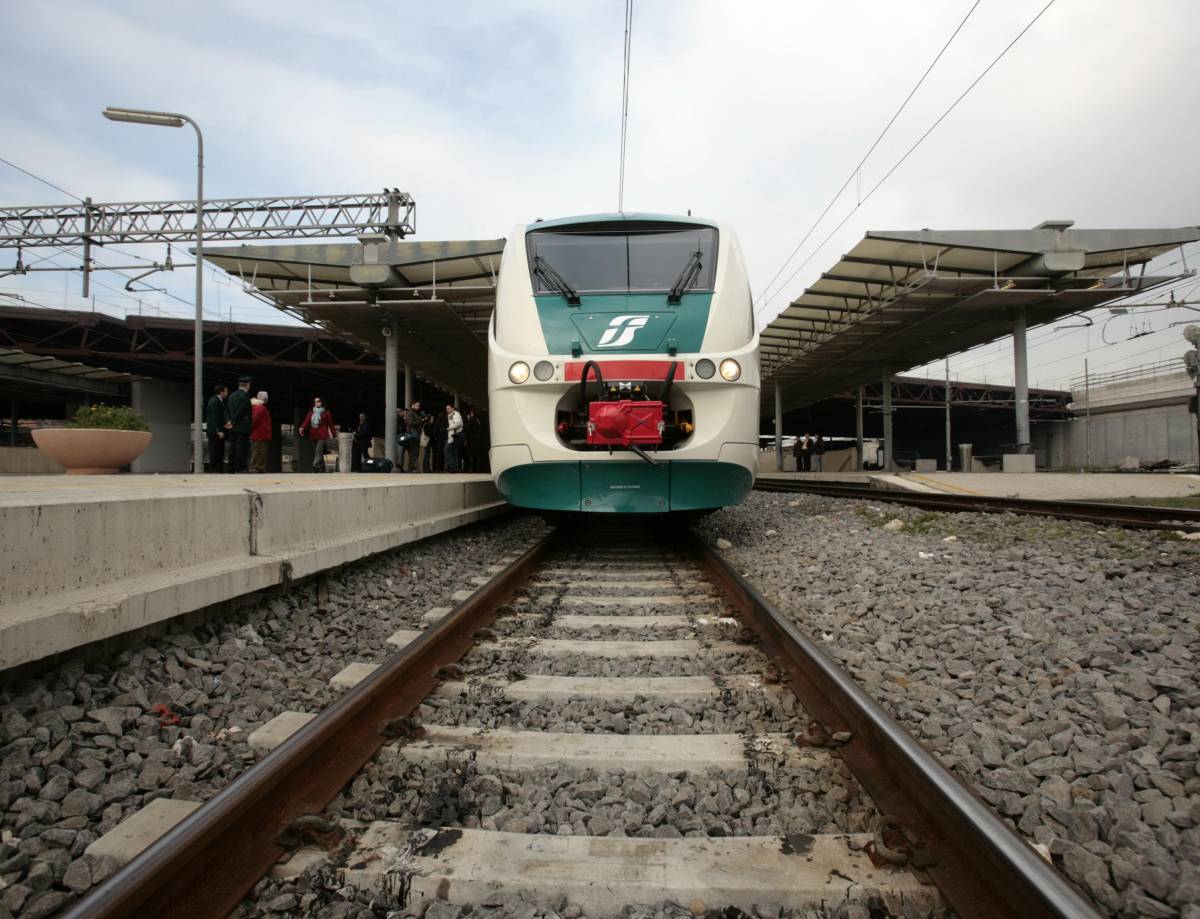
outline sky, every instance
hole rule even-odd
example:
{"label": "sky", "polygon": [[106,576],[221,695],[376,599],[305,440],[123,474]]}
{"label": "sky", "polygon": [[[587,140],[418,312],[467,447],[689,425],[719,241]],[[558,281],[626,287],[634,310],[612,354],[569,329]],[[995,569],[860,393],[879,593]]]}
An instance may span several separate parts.
{"label": "sky", "polygon": [[[635,0],[631,48],[625,210],[714,216],[734,225],[745,251],[760,319],[765,323],[870,230],[1032,227],[1046,219],[1073,219],[1079,227],[1185,226],[1200,223],[1200,82],[1192,78],[1200,26],[1200,4],[1190,0],[1057,0],[868,200],[859,201],[1033,18],[1047,0],[838,1]],[[192,132],[106,122],[99,111],[110,105],[186,112],[205,130],[207,197],[352,193],[397,186],[417,200],[417,239],[493,238],[535,219],[617,209],[624,33],[624,0],[403,3],[327,2],[92,2],[1,0],[8,37],[0,64],[0,156],[61,188],[61,192],[0,162],[0,207],[70,202],[67,193],[100,201],[175,199],[195,195],[195,142]],[[1179,357],[1187,346],[1175,322],[1200,319],[1200,310],[1149,306],[1116,316],[1097,310],[1076,328],[1046,327],[1030,331],[1030,385],[1065,386],[1082,374],[1085,356],[1093,373]],[[129,295],[115,272],[95,276],[98,309],[190,315],[192,273],[185,268],[152,279],[162,290]],[[0,298],[80,309],[78,272],[0,277]],[[206,313],[247,321],[285,321],[281,313],[244,293],[237,281],[210,269],[205,282]],[[953,377],[998,383],[1011,380],[1011,342],[1003,341],[950,358]],[[965,16],[961,31],[810,239],[787,260]],[[110,266],[162,258],[164,246],[148,244],[97,256]],[[25,263],[77,265],[76,253],[27,251]],[[1200,283],[1194,277],[1176,285],[1176,298],[1200,304]],[[1180,252],[1161,259],[1171,274],[1184,270]],[[1200,245],[1184,251],[1189,269],[1200,265]],[[14,251],[1,250],[0,271],[13,265]],[[942,376],[942,363],[916,371]]]}

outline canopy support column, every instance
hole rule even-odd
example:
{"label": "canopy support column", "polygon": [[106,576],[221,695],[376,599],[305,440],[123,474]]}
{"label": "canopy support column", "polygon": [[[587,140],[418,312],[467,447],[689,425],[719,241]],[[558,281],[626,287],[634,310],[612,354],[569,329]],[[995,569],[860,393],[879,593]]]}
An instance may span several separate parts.
{"label": "canopy support column", "polygon": [[1014,390],[1016,433],[1016,453],[1031,453],[1031,441],[1029,411],[1028,375],[1026,331],[1026,315],[1024,307],[1013,311]]}
{"label": "canopy support column", "polygon": [[412,406],[414,399],[414,385],[413,368],[408,362],[404,362],[404,398],[403,407],[407,410]]}
{"label": "canopy support column", "polygon": [[864,398],[864,388],[861,384],[857,389],[856,402],[856,467],[857,471],[862,471],[864,467],[864,451],[863,447],[864,433],[864,418],[863,414]]}
{"label": "canopy support column", "polygon": [[893,452],[893,419],[892,396],[892,374],[890,370],[884,369],[882,376],[882,393],[883,405],[882,409],[883,427],[884,471],[894,471],[895,467]]}
{"label": "canopy support column", "polygon": [[953,472],[952,457],[951,409],[951,390],[950,365],[948,357],[945,362],[945,459],[947,472]]}
{"label": "canopy support column", "polygon": [[398,342],[397,331],[394,322],[388,325],[389,333],[385,339],[385,417],[384,422],[385,456],[395,464],[397,456],[397,424]]}
{"label": "canopy support column", "polygon": [[783,419],[782,401],[782,390],[780,382],[775,382],[774,388],[775,413],[774,417],[775,429],[775,455],[776,471],[782,472],[784,468],[783,435],[782,426]]}

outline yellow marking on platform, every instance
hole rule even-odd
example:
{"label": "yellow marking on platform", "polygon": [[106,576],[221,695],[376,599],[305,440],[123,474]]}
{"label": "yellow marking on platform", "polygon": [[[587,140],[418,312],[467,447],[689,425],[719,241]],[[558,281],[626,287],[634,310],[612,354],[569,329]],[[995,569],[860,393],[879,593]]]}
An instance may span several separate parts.
{"label": "yellow marking on platform", "polygon": [[949,489],[966,494],[970,496],[981,497],[988,497],[984,494],[965,487],[928,478],[915,473],[911,473],[906,477],[918,480],[938,489]]}

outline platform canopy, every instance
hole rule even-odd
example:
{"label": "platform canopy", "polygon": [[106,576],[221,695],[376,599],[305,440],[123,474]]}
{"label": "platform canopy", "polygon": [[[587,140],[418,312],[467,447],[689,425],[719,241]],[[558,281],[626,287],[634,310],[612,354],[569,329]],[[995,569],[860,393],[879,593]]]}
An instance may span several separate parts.
{"label": "platform canopy", "polygon": [[1146,262],[1172,249],[1200,239],[1200,226],[1169,229],[1074,229],[1071,221],[1048,221],[1031,230],[894,231],[870,232],[761,332],[764,402],[772,397],[775,382],[781,385],[784,401],[789,408],[807,404],[878,379],[883,371],[895,372],[920,365],[1009,335],[1018,314],[1030,326],[1047,323],[1151,289],[1180,276],[1145,276]]}
{"label": "platform canopy", "polygon": [[413,241],[364,237],[360,242],[279,246],[240,246],[204,250],[206,259],[242,281],[246,289],[285,311],[382,356],[386,349],[385,329],[395,330],[399,359],[434,384],[479,401],[486,399],[486,329],[495,300],[495,287],[505,240]]}
{"label": "platform canopy", "polygon": [[0,348],[0,386],[12,395],[20,391],[37,397],[47,392],[104,396],[119,396],[127,394],[129,383],[147,378],[140,376],[10,348]]}

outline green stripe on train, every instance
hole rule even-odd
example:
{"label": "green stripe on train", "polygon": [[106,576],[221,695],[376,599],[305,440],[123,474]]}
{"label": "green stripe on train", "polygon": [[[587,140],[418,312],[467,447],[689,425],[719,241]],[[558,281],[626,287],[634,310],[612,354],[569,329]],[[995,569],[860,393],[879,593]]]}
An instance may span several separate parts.
{"label": "green stripe on train", "polygon": [[580,353],[590,355],[667,353],[672,343],[680,353],[694,353],[702,350],[713,294],[709,292],[685,293],[678,305],[667,305],[664,292],[649,293],[582,294],[580,307],[570,307],[560,294],[540,294],[535,296],[539,319],[549,354],[572,355],[574,343],[578,343]]}
{"label": "green stripe on train", "polygon": [[713,461],[664,461],[655,466],[638,461],[553,461],[515,466],[501,473],[497,481],[498,490],[514,505],[540,510],[624,513],[654,513],[711,509],[740,503],[753,487],[753,477],[748,469],[736,464]]}

